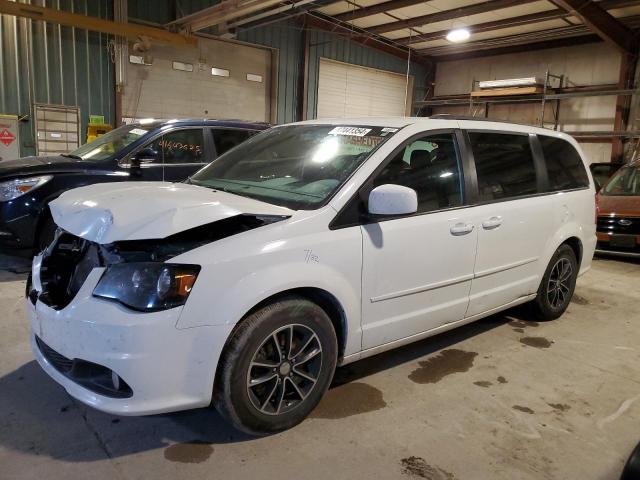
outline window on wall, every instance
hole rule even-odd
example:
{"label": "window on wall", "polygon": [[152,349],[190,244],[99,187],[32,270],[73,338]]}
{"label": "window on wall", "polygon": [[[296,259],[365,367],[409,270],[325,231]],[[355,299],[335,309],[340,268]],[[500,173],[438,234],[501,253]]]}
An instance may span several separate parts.
{"label": "window on wall", "polygon": [[489,201],[533,194],[537,193],[537,180],[534,160],[529,141],[528,135],[523,135],[487,132],[468,132],[475,161],[480,201]]}
{"label": "window on wall", "polygon": [[458,148],[453,134],[438,134],[424,137],[411,142],[387,164],[374,181],[374,187],[384,184],[395,184],[405,186],[415,190],[418,198],[418,212],[427,212],[454,207],[462,205],[462,192]]}
{"label": "window on wall", "polygon": [[551,191],[587,187],[589,183],[588,175],[580,156],[576,149],[568,141],[548,136],[538,135],[542,148],[549,181],[549,187]]}
{"label": "window on wall", "polygon": [[200,127],[196,129],[182,129],[167,133],[154,140],[150,145],[158,154],[158,163],[172,164],[191,163],[204,163],[204,152],[203,131]]}

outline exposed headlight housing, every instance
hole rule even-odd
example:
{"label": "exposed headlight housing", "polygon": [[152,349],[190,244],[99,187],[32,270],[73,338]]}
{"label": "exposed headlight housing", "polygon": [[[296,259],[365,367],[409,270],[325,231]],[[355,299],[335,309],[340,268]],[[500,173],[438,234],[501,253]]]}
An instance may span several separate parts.
{"label": "exposed headlight housing", "polygon": [[45,176],[40,176],[24,178],[20,178],[0,183],[0,202],[12,200],[21,196],[29,192],[34,189],[39,187],[46,183],[53,178],[52,175],[43,175]]}
{"label": "exposed headlight housing", "polygon": [[164,310],[184,305],[192,289],[200,270],[200,266],[194,265],[173,264],[153,262],[140,262],[136,263],[125,263],[111,265],[106,269],[92,294],[97,297],[116,301],[131,309],[147,312]]}

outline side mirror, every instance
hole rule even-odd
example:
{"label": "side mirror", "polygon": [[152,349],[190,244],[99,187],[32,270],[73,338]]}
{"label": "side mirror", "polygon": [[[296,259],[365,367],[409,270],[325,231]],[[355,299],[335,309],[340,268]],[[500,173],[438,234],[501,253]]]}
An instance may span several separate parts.
{"label": "side mirror", "polygon": [[372,190],[369,195],[368,210],[371,215],[384,216],[407,215],[417,212],[417,195],[416,191],[408,187],[392,184],[385,184],[377,187]]}
{"label": "side mirror", "polygon": [[143,164],[156,162],[158,158],[158,154],[157,151],[149,147],[144,148],[135,154],[131,159],[131,165],[135,167],[139,167]]}

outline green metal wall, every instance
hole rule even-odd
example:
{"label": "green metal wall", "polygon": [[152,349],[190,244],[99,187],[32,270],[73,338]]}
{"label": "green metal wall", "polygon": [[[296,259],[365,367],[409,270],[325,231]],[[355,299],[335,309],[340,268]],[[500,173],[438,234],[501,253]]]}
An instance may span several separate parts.
{"label": "green metal wall", "polygon": [[[82,124],[81,141],[85,138],[89,114],[104,115],[108,123],[114,124],[114,67],[108,48],[110,35],[2,15],[0,21],[0,113],[27,116],[20,128],[21,155],[35,154],[34,126],[31,118],[33,102],[79,106]],[[239,30],[237,40],[278,49],[277,122],[282,123],[300,120],[303,66],[305,52],[303,26],[297,19],[292,19],[256,28]],[[319,59],[323,57],[359,65],[402,73],[406,72],[406,60],[349,41],[341,36],[324,31],[310,30],[308,35],[310,46],[307,108],[308,118],[315,117]],[[219,0],[128,0],[129,18],[162,25],[175,19],[176,15],[185,15],[214,4]],[[113,15],[113,0],[26,0],[30,3],[111,20]],[[414,75],[414,98],[423,98],[425,87],[425,69],[421,65],[411,62],[410,73]]]}
{"label": "green metal wall", "polygon": [[302,93],[300,78],[304,57],[303,30],[301,25],[294,21],[283,21],[273,24],[248,30],[241,30],[238,34],[237,39],[249,43],[267,46],[278,50],[277,123],[287,123],[300,120],[298,113],[298,100]]}
{"label": "green metal wall", "polygon": [[[32,117],[34,103],[42,103],[79,106],[81,115],[81,144],[86,137],[86,127],[89,114],[104,115],[107,122],[114,124],[114,67],[107,49],[109,35],[4,15],[0,15],[0,113],[27,116],[25,121],[20,124],[20,155],[35,155],[34,123]],[[98,17],[112,19],[113,0],[32,0],[24,2]]]}
{"label": "green metal wall", "polygon": [[[308,118],[315,118],[316,114],[319,67],[319,62],[322,57],[352,64],[405,74],[407,70],[407,60],[348,40],[343,37],[325,31],[311,30],[309,36],[309,59],[307,113]],[[422,100],[424,96],[426,87],[425,83],[426,69],[420,64],[409,62],[409,74],[414,76],[413,95],[414,100]]]}
{"label": "green metal wall", "polygon": [[[239,31],[237,39],[246,42],[263,45],[278,49],[279,53],[278,76],[278,123],[283,123],[301,120],[298,110],[298,102],[303,93],[299,76],[301,74],[304,57],[304,31],[301,23],[294,20],[288,20],[261,27]],[[311,29],[309,33],[309,61],[307,111],[307,118],[315,118],[316,111],[319,59],[323,57],[357,65],[401,73],[406,73],[407,61],[396,56],[349,41],[342,36],[321,30]],[[410,61],[410,74],[414,76],[414,99],[423,99],[426,89],[425,80],[427,71],[424,66]]]}

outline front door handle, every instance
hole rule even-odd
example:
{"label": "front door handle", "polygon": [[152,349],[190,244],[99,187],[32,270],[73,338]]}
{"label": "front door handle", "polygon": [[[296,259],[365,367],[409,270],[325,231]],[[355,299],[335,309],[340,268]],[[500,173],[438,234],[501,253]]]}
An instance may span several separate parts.
{"label": "front door handle", "polygon": [[455,236],[459,236],[464,235],[471,233],[474,229],[474,224],[457,223],[451,227],[450,228],[450,233]]}
{"label": "front door handle", "polygon": [[494,216],[483,222],[482,223],[482,227],[486,230],[490,230],[498,228],[502,223],[502,217],[500,216]]}

